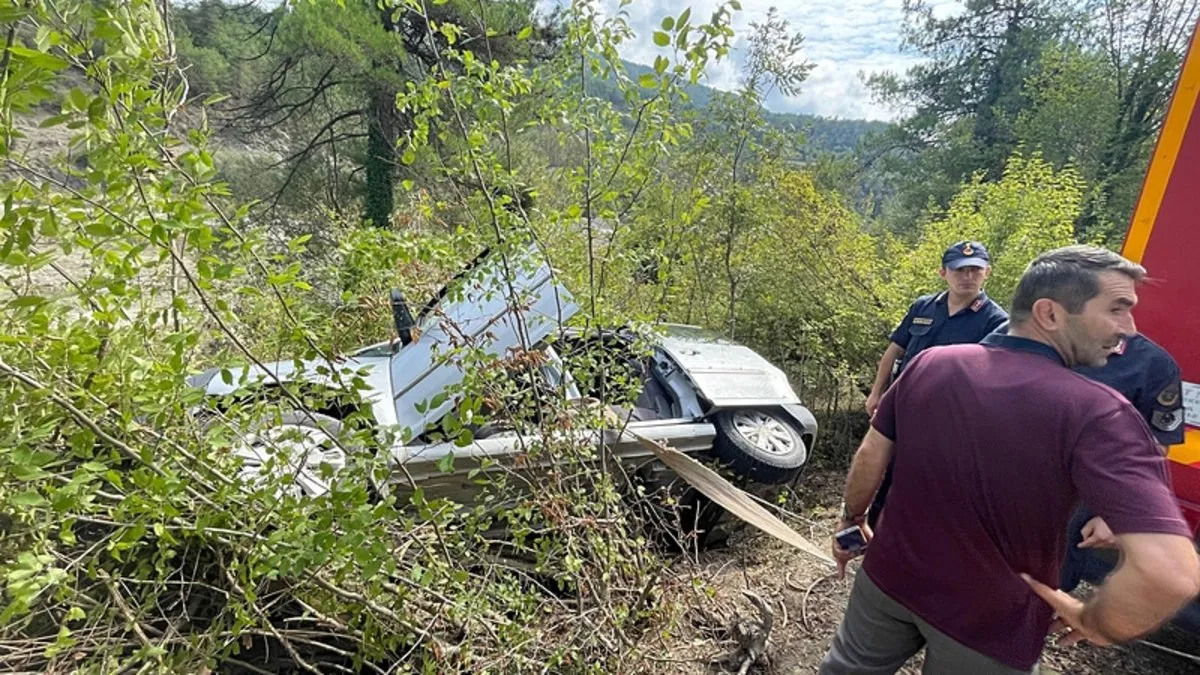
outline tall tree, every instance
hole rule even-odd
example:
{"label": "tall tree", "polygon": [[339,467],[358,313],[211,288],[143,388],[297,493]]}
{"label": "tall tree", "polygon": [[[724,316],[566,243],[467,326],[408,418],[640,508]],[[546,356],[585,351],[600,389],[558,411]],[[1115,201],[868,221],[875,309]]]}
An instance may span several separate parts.
{"label": "tall tree", "polygon": [[695,156],[696,172],[709,171],[712,176],[705,196],[718,206],[705,219],[701,227],[708,229],[710,239],[719,245],[703,255],[701,266],[721,270],[724,277],[725,321],[730,337],[736,335],[739,292],[747,277],[742,258],[753,240],[760,235],[761,209],[755,183],[783,153],[777,147],[786,142],[785,136],[769,127],[762,104],[775,91],[787,97],[796,95],[813,66],[800,57],[804,37],[793,29],[772,7],[763,22],[753,22],[736,92],[716,94],[704,112],[698,128],[699,148]]}
{"label": "tall tree", "polygon": [[1176,75],[1200,9],[1194,0],[1102,0],[1097,3],[1098,25],[1103,30],[1090,33],[1097,36],[1094,46],[1104,50],[1115,83],[1116,115],[1097,173],[1098,199],[1088,204],[1080,224],[1087,230],[1119,218],[1115,225],[1122,226],[1132,210],[1143,167],[1164,114]]}
{"label": "tall tree", "polygon": [[[405,158],[397,143],[412,122],[396,110],[396,98],[410,82],[420,82],[437,63],[440,49],[453,43],[478,51],[480,58],[505,62],[528,55],[535,40],[517,40],[522,30],[535,22],[535,0],[453,0],[441,4],[364,0],[352,0],[342,7],[330,2],[286,4],[262,16],[261,25],[251,34],[264,48],[255,56],[235,55],[232,60],[254,59],[268,62],[267,74],[260,81],[237,92],[225,110],[226,127],[246,138],[275,138],[282,148],[276,159],[257,169],[279,173],[262,198],[272,208],[286,195],[318,200],[342,211],[346,193],[362,195],[363,217],[375,226],[388,226],[393,208],[395,186]],[[211,24],[230,12],[219,0],[209,0],[183,19],[196,42],[211,32]],[[536,36],[552,35],[551,31],[538,30]]]}
{"label": "tall tree", "polygon": [[969,0],[958,15],[941,16],[929,0],[905,0],[904,45],[926,59],[903,75],[892,74],[873,76],[869,82],[881,100],[912,110],[911,114],[865,149],[870,162],[883,160],[885,169],[895,174],[901,187],[901,218],[910,224],[931,202],[943,207],[962,182],[978,170],[994,181],[1002,175],[1006,160],[1018,143],[1014,125],[1019,114],[1029,103],[1022,84],[1033,73],[1045,48],[1054,42],[1075,10],[1063,3],[1050,0]]}
{"label": "tall tree", "polygon": [[1019,117],[1017,133],[1021,143],[1040,152],[1057,166],[1074,165],[1090,187],[1076,227],[1078,235],[1113,239],[1122,230],[1130,217],[1190,33],[1196,22],[1199,7],[1190,0],[1102,0],[1089,6],[1088,14],[1055,46],[1045,51],[1036,73],[1024,83],[1030,105]]}

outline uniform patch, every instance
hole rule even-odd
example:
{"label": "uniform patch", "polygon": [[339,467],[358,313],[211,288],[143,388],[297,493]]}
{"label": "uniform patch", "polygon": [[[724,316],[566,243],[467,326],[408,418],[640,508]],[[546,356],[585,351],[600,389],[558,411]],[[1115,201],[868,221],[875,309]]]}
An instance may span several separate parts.
{"label": "uniform patch", "polygon": [[1180,398],[1180,383],[1174,382],[1162,390],[1155,399],[1158,404],[1168,408],[1176,405]]}
{"label": "uniform patch", "polygon": [[962,249],[962,253],[967,256],[973,255],[974,251],[973,247],[969,243],[964,245]]}
{"label": "uniform patch", "polygon": [[977,299],[970,307],[971,311],[978,311],[984,305],[985,301],[982,299]]}
{"label": "uniform patch", "polygon": [[931,325],[933,322],[933,318],[929,317],[914,317],[912,323],[918,325]]}
{"label": "uniform patch", "polygon": [[1157,410],[1153,412],[1151,420],[1151,425],[1157,429],[1166,432],[1177,430],[1184,420],[1184,410],[1181,408],[1171,411]]}

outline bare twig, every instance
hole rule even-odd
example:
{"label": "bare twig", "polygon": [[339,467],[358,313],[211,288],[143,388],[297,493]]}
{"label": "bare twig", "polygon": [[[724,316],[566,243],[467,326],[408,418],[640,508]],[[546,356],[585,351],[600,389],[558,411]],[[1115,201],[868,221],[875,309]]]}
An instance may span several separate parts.
{"label": "bare twig", "polygon": [[[801,622],[807,632],[811,633],[812,629],[808,622],[807,607],[808,599],[814,588],[822,582],[835,577],[835,573],[830,573],[816,579],[805,589],[801,605]],[[794,590],[799,590],[799,588],[791,583],[790,574],[785,577],[785,583]]]}

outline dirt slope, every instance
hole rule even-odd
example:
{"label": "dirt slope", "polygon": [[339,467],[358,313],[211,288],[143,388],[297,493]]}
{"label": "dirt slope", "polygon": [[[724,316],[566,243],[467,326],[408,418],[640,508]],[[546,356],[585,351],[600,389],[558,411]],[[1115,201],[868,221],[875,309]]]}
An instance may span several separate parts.
{"label": "dirt slope", "polygon": [[[678,632],[663,644],[667,651],[653,661],[649,670],[660,673],[703,673],[736,672],[738,664],[718,663],[722,658],[738,649],[729,625],[738,616],[745,618],[758,616],[749,601],[741,595],[744,588],[757,593],[774,607],[774,628],[769,642],[771,665],[753,667],[747,672],[795,675],[815,673],[842,616],[851,585],[851,577],[839,582],[780,542],[755,533],[743,531],[733,535],[727,548],[706,552],[695,561],[702,575],[713,582],[718,595],[689,612]],[[1107,648],[1085,645],[1063,649],[1050,644],[1042,657],[1043,672],[1082,675],[1125,673],[1133,675],[1196,675],[1200,668],[1195,662],[1141,645]],[[792,501],[792,508],[800,518],[789,522],[803,533],[807,530],[815,541],[825,542],[836,522],[844,473],[830,471],[808,475],[802,483],[803,494]],[[1200,658],[1200,638],[1169,628],[1150,638],[1154,642]],[[920,654],[900,672],[908,674],[920,673]]]}

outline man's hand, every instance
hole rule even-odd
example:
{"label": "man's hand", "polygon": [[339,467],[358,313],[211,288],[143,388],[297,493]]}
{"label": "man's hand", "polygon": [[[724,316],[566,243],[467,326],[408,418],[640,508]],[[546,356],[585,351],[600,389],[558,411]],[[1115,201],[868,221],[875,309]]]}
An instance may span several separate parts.
{"label": "man's hand", "polygon": [[1107,646],[1113,644],[1097,633],[1086,628],[1084,618],[1086,603],[1058,589],[1053,589],[1022,573],[1021,577],[1032,589],[1040,597],[1055,611],[1055,618],[1050,627],[1048,634],[1060,634],[1057,641],[1060,646],[1069,646],[1085,640],[1099,646]]}
{"label": "man's hand", "polygon": [[869,416],[873,418],[874,415],[879,406],[882,395],[874,391],[872,391],[868,396],[865,403],[865,407]]}
{"label": "man's hand", "polygon": [[1084,539],[1078,544],[1078,548],[1118,548],[1115,536],[1102,518],[1097,516],[1089,520],[1080,531]]}
{"label": "man's hand", "polygon": [[836,528],[832,541],[832,552],[837,564],[839,579],[844,579],[846,567],[849,561],[856,557],[863,555],[863,551],[851,551],[841,548],[837,540],[836,533],[858,524],[863,535],[864,540],[868,545],[873,536],[873,534],[864,517],[852,520],[842,520]]}

